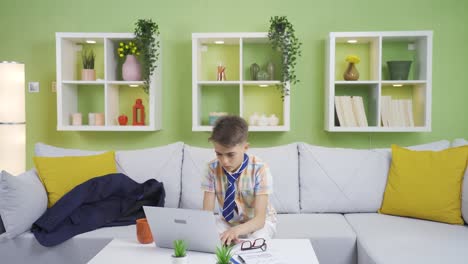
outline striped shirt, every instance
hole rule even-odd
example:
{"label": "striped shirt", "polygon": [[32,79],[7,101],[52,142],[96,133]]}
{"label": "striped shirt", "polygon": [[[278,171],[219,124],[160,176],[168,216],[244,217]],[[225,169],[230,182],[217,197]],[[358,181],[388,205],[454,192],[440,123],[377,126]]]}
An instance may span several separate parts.
{"label": "striped shirt", "polygon": [[[232,222],[232,226],[249,221],[255,216],[255,196],[262,194],[273,194],[273,186],[272,177],[268,165],[260,160],[259,158],[253,155],[249,155],[249,161],[246,168],[236,181],[236,195],[235,200],[240,214],[236,214]],[[202,190],[209,192],[214,192],[218,201],[221,215],[224,202],[225,193],[228,187],[229,182],[226,177],[219,161],[216,159],[208,163],[208,172],[206,173],[201,185]],[[269,202],[267,209],[267,217],[277,214]]]}

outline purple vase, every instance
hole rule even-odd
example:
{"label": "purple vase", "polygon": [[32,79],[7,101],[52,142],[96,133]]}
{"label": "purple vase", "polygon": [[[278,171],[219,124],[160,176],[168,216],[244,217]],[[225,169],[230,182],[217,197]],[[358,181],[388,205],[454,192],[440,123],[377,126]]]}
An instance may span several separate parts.
{"label": "purple vase", "polygon": [[125,61],[122,66],[122,76],[123,80],[128,81],[141,81],[141,71],[140,64],[137,59],[134,55],[127,55]]}

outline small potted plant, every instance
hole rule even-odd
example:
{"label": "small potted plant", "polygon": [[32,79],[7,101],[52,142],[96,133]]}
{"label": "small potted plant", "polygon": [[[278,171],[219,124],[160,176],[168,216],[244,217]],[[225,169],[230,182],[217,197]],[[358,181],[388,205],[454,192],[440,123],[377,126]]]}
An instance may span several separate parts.
{"label": "small potted plant", "polygon": [[296,59],[301,56],[301,46],[302,44],[296,36],[293,26],[285,16],[276,16],[270,18],[270,27],[268,33],[268,37],[272,45],[272,48],[280,51],[282,58],[282,86],[281,90],[282,94],[282,98],[289,95],[289,90],[286,83],[295,84],[299,81],[295,73]]}
{"label": "small potted plant", "polygon": [[96,80],[96,76],[94,67],[95,65],[95,59],[96,55],[92,49],[84,48],[82,49],[81,55],[83,68],[82,71],[82,80],[88,81],[92,81]]}
{"label": "small potted plant", "polygon": [[143,89],[148,95],[149,91],[150,80],[157,66],[157,62],[159,58],[159,51],[160,45],[159,40],[156,39],[160,34],[158,25],[150,19],[140,19],[136,22],[136,26],[134,30],[135,37],[135,41],[137,45],[140,49],[141,54],[140,61],[142,65],[142,75],[144,83]]}
{"label": "small potted plant", "polygon": [[188,259],[186,252],[187,248],[187,246],[184,240],[175,240],[173,243],[174,249],[174,253],[172,256],[172,263],[175,264],[183,264],[187,263],[187,259]]}
{"label": "small potted plant", "polygon": [[221,247],[217,247],[215,252],[216,256],[216,260],[217,260],[216,264],[229,264],[233,262],[231,262],[232,254],[232,247],[228,246],[223,246]]}
{"label": "small potted plant", "polygon": [[122,76],[123,80],[128,81],[141,81],[141,71],[140,64],[136,57],[140,54],[137,46],[133,40],[128,42],[120,42],[117,51],[120,58],[124,58],[125,56],[125,61],[122,66]]}
{"label": "small potted plant", "polygon": [[345,59],[346,62],[348,62],[348,66],[343,75],[344,80],[351,81],[355,81],[359,79],[359,73],[355,65],[356,63],[357,65],[360,61],[360,58],[356,55],[348,55]]}

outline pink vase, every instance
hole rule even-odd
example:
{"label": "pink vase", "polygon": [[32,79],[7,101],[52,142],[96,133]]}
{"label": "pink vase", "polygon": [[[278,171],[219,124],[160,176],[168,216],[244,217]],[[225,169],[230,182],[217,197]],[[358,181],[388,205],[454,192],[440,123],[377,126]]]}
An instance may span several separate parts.
{"label": "pink vase", "polygon": [[140,81],[141,79],[141,71],[140,64],[137,59],[134,55],[127,55],[125,61],[122,66],[122,76],[123,80],[128,81]]}

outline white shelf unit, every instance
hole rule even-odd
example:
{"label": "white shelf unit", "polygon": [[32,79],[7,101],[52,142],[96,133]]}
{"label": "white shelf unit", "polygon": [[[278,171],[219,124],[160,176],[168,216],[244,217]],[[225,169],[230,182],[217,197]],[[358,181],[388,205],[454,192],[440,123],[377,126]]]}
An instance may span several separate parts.
{"label": "white shelf unit", "polygon": [[[119,58],[117,52],[118,45],[122,41],[127,42],[135,38],[133,33],[80,33],[56,32],[57,94],[57,130],[62,131],[155,131],[161,129],[162,107],[162,100],[161,57],[157,63],[157,68],[152,76],[148,94],[144,93],[142,89],[143,81],[122,81],[121,76],[121,68],[124,58]],[[80,74],[82,68],[80,54],[83,46],[93,49],[96,54],[95,68],[97,81],[81,81]],[[132,107],[138,98],[142,98],[145,109],[145,126],[132,126]],[[87,125],[88,112],[104,112],[105,122],[104,126],[95,126]],[[71,114],[81,112],[83,121],[83,125],[71,125]],[[122,112],[128,116],[128,123],[124,127],[118,124],[117,118]],[[87,43],[87,41],[95,41],[94,45]]]}
{"label": "white shelf unit", "polygon": [[[328,37],[326,46],[325,107],[325,130],[331,132],[431,132],[432,72],[432,31],[385,31],[383,32],[331,32]],[[336,119],[335,112],[335,96],[363,96],[368,127],[360,127],[340,126]],[[382,96],[390,96],[394,99],[412,99],[412,112],[414,119],[414,126],[384,126],[381,119],[382,105]],[[411,60],[412,63],[408,80],[390,80],[386,63],[391,60]],[[344,58],[348,55],[358,55],[362,61],[356,65],[361,77],[356,81],[347,81],[343,79],[343,74],[347,65]]]}
{"label": "white shelf unit", "polygon": [[[212,127],[208,121],[209,112],[225,112],[243,117],[248,123],[250,115],[254,113],[270,115],[275,114],[279,119],[279,126],[249,126],[249,131],[290,131],[290,96],[281,97],[281,91],[277,88],[282,85],[281,78],[281,71],[280,54],[272,49],[266,32],[250,32],[248,33],[192,33],[192,131],[211,131]],[[275,65],[273,80],[252,80],[250,73],[250,66],[256,62],[262,70],[266,70],[266,64],[271,61]],[[226,67],[226,81],[216,81],[217,66],[220,64]]]}

